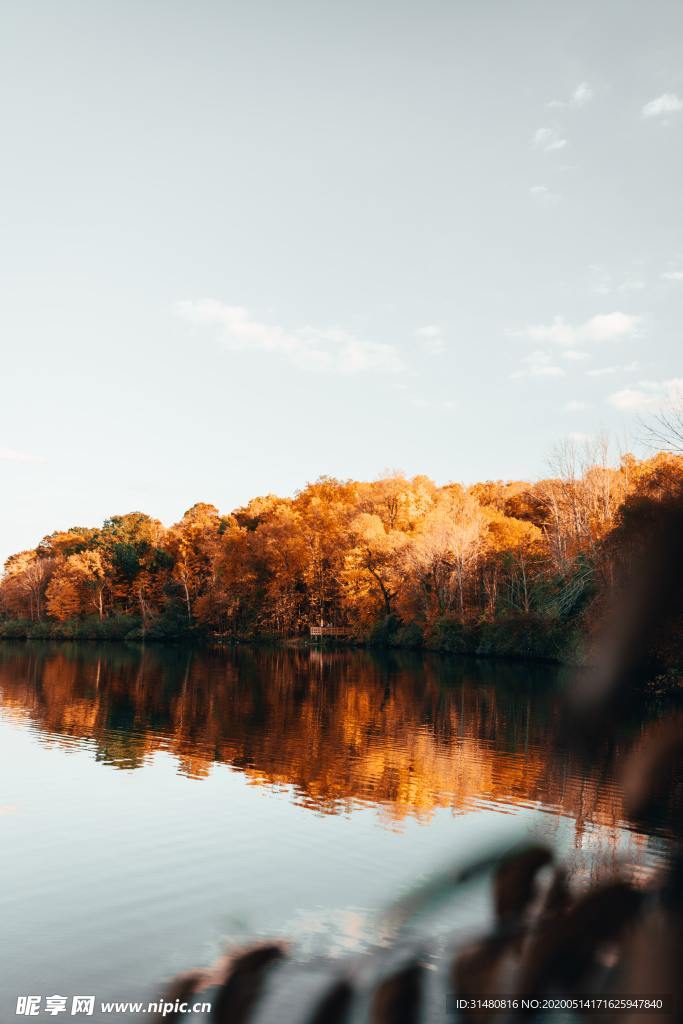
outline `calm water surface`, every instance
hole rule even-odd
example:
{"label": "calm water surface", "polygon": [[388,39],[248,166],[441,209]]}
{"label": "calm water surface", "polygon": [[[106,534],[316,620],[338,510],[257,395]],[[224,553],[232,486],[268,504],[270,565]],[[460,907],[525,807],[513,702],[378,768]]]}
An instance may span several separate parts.
{"label": "calm water surface", "polygon": [[[611,775],[588,769],[549,738],[561,714],[555,669],[541,666],[349,652],[248,649],[225,652],[108,646],[3,644],[0,656],[0,1020],[13,1020],[17,994],[94,994],[99,999],[153,999],[160,980],[176,971],[209,963],[231,940],[276,935],[294,938],[302,955],[361,949],[382,937],[377,913],[415,882],[491,840],[534,833],[556,844],[579,877],[593,877],[619,857],[645,876],[662,857],[662,839],[629,831],[622,820],[620,789]],[[457,910],[463,922],[479,920],[487,910],[483,891]]]}

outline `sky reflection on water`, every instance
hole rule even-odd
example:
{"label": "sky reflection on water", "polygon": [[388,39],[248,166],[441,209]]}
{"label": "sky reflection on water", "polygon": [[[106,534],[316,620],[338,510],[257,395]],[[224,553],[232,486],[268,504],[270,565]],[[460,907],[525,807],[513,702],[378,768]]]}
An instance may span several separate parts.
{"label": "sky reflection on water", "polygon": [[[0,859],[5,883],[0,892],[0,918],[5,922],[0,1007],[6,1017],[21,992],[95,993],[100,998],[151,998],[159,980],[180,969],[209,962],[228,940],[279,934],[294,938],[302,956],[323,950],[337,954],[361,949],[383,938],[377,913],[415,881],[488,841],[533,832],[560,847],[575,873],[589,877],[623,857],[643,874],[661,857],[661,839],[625,829],[618,784],[550,740],[560,714],[556,673],[551,667],[397,655],[258,649],[217,652],[169,648],[32,646],[0,645]],[[473,891],[457,909],[458,923],[474,926],[488,909],[485,892]]]}

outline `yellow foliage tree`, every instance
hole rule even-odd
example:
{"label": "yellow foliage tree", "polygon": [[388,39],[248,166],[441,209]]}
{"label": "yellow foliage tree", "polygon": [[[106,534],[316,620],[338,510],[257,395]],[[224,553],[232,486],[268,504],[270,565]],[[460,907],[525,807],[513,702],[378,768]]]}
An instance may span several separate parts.
{"label": "yellow foliage tree", "polygon": [[104,616],[104,597],[107,586],[108,572],[110,568],[99,551],[86,551],[68,556],[62,565],[55,571],[47,588],[46,595],[48,612],[52,618],[62,621],[95,612],[101,620]]}

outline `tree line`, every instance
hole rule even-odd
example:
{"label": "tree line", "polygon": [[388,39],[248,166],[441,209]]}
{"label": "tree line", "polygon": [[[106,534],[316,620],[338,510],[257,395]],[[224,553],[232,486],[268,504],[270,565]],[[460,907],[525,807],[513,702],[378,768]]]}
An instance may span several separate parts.
{"label": "tree line", "polygon": [[170,637],[196,633],[226,638],[297,637],[318,624],[348,626],[358,637],[409,646],[427,645],[457,649],[512,646],[510,653],[559,653],[574,628],[604,601],[621,560],[627,558],[647,506],[673,498],[683,489],[683,456],[663,452],[642,461],[628,454],[611,466],[603,443],[582,450],[568,442],[554,453],[551,476],[533,483],[518,481],[436,485],[429,477],[392,474],[371,482],[321,478],[287,499],[267,494],[224,516],[212,505],[198,502],[170,527],[141,512],[114,515],[97,528],[75,527],[49,534],[34,548],[8,557],[0,585],[0,635]]}

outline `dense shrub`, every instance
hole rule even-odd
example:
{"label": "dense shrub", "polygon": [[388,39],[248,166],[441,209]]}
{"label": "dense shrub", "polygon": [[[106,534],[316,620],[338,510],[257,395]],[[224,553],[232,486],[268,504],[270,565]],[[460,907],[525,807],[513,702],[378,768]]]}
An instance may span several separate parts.
{"label": "dense shrub", "polygon": [[139,627],[140,620],[137,616],[123,615],[116,615],[105,619],[94,616],[60,622],[20,620],[7,620],[0,623],[0,638],[8,639],[57,640],[123,640],[134,630]]}
{"label": "dense shrub", "polygon": [[468,631],[460,620],[445,616],[435,621],[426,637],[427,646],[432,649],[450,653],[462,654],[471,652],[471,643]]}
{"label": "dense shrub", "polygon": [[149,623],[144,631],[139,626],[136,632],[136,638],[140,639],[144,638],[152,640],[168,640],[183,639],[188,637],[193,633],[188,624],[187,617],[183,614],[170,611],[154,619]]}
{"label": "dense shrub", "polygon": [[369,646],[384,647],[396,647],[414,649],[421,647],[424,641],[423,633],[421,627],[415,622],[404,623],[398,616],[392,614],[381,619],[374,624],[367,638]]}
{"label": "dense shrub", "polygon": [[394,645],[396,637],[402,625],[400,618],[398,616],[391,614],[377,621],[373,626],[368,636],[367,641],[371,646],[377,646],[381,647]]}
{"label": "dense shrub", "polygon": [[422,647],[424,642],[423,632],[419,625],[412,621],[411,623],[403,624],[398,628],[394,636],[394,646],[410,649],[416,649]]}
{"label": "dense shrub", "polygon": [[575,631],[571,624],[557,616],[545,616],[538,614],[531,613],[524,615],[512,615],[480,625],[476,653],[483,655],[540,658],[563,660],[571,654],[576,644]]}
{"label": "dense shrub", "polygon": [[31,628],[34,624],[30,620],[20,619],[14,620],[5,620],[0,622],[0,638],[5,639],[24,639],[29,636]]}

